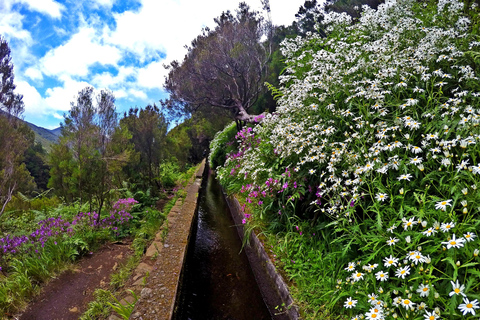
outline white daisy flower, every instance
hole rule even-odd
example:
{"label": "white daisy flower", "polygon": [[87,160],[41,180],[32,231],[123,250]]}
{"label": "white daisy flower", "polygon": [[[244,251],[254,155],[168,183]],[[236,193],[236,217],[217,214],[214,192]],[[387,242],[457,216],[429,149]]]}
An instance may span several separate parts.
{"label": "white daisy flower", "polygon": [[353,300],[352,297],[348,297],[344,304],[345,309],[346,308],[351,308],[355,307],[358,301],[357,300]]}
{"label": "white daisy flower", "polygon": [[382,282],[388,280],[389,276],[388,273],[383,272],[385,271],[380,271],[375,274],[377,280],[382,281]]}
{"label": "white daisy flower", "polygon": [[442,223],[440,227],[441,231],[443,232],[447,232],[451,230],[455,227],[455,223],[452,221],[453,222],[446,223]]}
{"label": "white daisy flower", "polygon": [[464,297],[466,297],[465,292],[464,294],[465,286],[464,284],[460,285],[460,284],[457,279],[456,282],[450,281],[452,285],[452,290],[449,294],[449,296],[457,295],[461,295]]}
{"label": "white daisy flower", "polygon": [[391,254],[389,257],[385,257],[383,260],[385,268],[386,267],[397,266],[399,259],[394,257]]}
{"label": "white daisy flower", "polygon": [[464,246],[464,242],[467,241],[463,238],[458,238],[457,240],[455,234],[453,234],[451,239],[445,242],[443,242],[441,243],[447,245],[447,249],[454,248],[459,248]]}
{"label": "white daisy flower", "polygon": [[427,297],[429,294],[430,290],[430,286],[428,285],[420,284],[416,291],[418,294],[419,292],[420,297]]}
{"label": "white daisy flower", "polygon": [[465,303],[459,305],[459,307],[458,307],[463,314],[464,315],[468,314],[466,313],[472,313],[470,314],[475,315],[475,309],[479,309],[480,307],[477,299],[470,301],[466,298],[463,298],[463,302]]}
{"label": "white daisy flower", "polygon": [[388,199],[388,195],[384,193],[378,193],[376,196],[377,201],[379,201],[383,202]]}
{"label": "white daisy flower", "polygon": [[395,275],[400,278],[405,279],[405,277],[409,275],[410,273],[410,268],[409,266],[405,266],[405,267],[397,269],[395,272]]}
{"label": "white daisy flower", "polygon": [[445,211],[447,206],[452,206],[451,202],[452,200],[453,199],[450,199],[446,200],[440,201],[435,204],[435,209]]}

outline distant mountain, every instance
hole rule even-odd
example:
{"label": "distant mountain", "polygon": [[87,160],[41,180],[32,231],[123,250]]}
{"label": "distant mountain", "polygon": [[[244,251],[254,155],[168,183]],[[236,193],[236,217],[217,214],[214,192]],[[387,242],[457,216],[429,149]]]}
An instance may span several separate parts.
{"label": "distant mountain", "polygon": [[[51,148],[51,144],[58,142],[58,138],[61,134],[61,128],[59,127],[55,129],[51,130],[40,127],[26,121],[22,119],[18,119],[22,122],[26,123],[32,130],[35,134],[35,141],[40,143],[47,152],[49,152]],[[0,109],[0,114],[5,116],[6,112]]]}
{"label": "distant mountain", "polygon": [[41,143],[44,149],[46,149],[48,153],[49,152],[51,148],[51,144],[57,142],[59,137],[61,133],[61,129],[60,127],[52,130],[47,129],[35,125],[26,121],[22,120],[23,121],[34,131],[35,135],[35,141]]}

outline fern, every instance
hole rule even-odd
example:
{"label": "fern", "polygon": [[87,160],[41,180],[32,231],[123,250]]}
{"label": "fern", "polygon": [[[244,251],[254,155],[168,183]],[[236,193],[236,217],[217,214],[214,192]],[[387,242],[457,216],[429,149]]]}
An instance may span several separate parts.
{"label": "fern", "polygon": [[274,100],[278,100],[279,98],[283,96],[283,92],[282,91],[271,84],[267,82],[265,82],[265,85],[272,94]]}

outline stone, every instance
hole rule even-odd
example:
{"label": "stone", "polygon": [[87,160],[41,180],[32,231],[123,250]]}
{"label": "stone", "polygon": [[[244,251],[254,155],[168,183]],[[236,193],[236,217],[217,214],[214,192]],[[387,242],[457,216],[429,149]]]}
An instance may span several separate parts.
{"label": "stone", "polygon": [[135,298],[132,296],[131,295],[127,295],[127,296],[120,300],[120,303],[125,306],[131,304],[133,304],[135,302]]}
{"label": "stone", "polygon": [[145,279],[141,278],[137,280],[133,283],[133,286],[143,286],[144,284],[144,280]]}
{"label": "stone", "polygon": [[161,252],[162,248],[162,245],[160,241],[154,241],[149,247],[146,252],[145,256],[148,258],[150,258],[156,255],[157,253],[157,255]]}
{"label": "stone", "polygon": [[139,264],[136,269],[137,272],[146,274],[147,272],[151,272],[153,269],[153,267],[143,262]]}
{"label": "stone", "polygon": [[77,307],[72,307],[74,308],[69,308],[69,312],[74,313],[78,313],[79,311]]}
{"label": "stone", "polygon": [[115,315],[111,315],[108,319],[109,320],[121,320],[123,319]]}
{"label": "stone", "polygon": [[152,289],[148,288],[143,288],[141,291],[141,297],[143,298],[147,298],[151,295],[152,291]]}

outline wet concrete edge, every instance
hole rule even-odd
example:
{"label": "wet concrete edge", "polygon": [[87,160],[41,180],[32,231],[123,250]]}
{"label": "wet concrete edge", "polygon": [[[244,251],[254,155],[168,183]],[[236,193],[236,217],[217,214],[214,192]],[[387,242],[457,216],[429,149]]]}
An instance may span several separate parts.
{"label": "wet concrete edge", "polygon": [[[288,287],[282,276],[278,273],[274,265],[267,254],[263,245],[253,231],[250,236],[250,245],[245,245],[244,249],[248,258],[252,269],[265,302],[272,316],[272,319],[279,320],[293,320],[300,319],[299,313],[289,292]],[[227,196],[224,190],[223,193],[230,209],[231,214],[235,222],[240,239],[243,241],[244,237],[244,230],[242,222],[243,216],[241,207],[236,198]],[[275,309],[283,304],[287,309],[279,313],[280,308]]]}
{"label": "wet concrete edge", "polygon": [[[189,227],[184,230],[176,230],[174,222],[169,227],[169,233],[167,236],[167,242],[173,231],[177,235],[182,237],[181,241],[176,241],[176,246],[179,246],[179,255],[176,262],[173,266],[175,270],[171,269],[168,272],[170,279],[175,276],[176,286],[173,295],[163,301],[166,305],[166,314],[158,310],[155,305],[150,302],[148,298],[159,293],[150,288],[156,281],[148,277],[146,286],[142,291],[140,297],[135,306],[130,319],[171,319],[173,314],[178,290],[179,290],[181,272],[186,258],[186,251],[191,231],[194,216],[197,210],[198,196],[198,192],[200,188],[205,168],[205,161],[204,159],[192,180],[187,187],[187,194],[182,204],[179,200],[171,210],[167,218],[171,222],[176,220],[179,215],[184,216],[189,222]],[[153,278],[160,277],[159,270],[155,270]],[[160,250],[159,258],[161,259],[165,250]],[[161,236],[161,230],[157,235],[156,240],[160,240]],[[153,251],[154,248],[149,248],[146,252]],[[150,247],[154,246],[154,242]]]}

